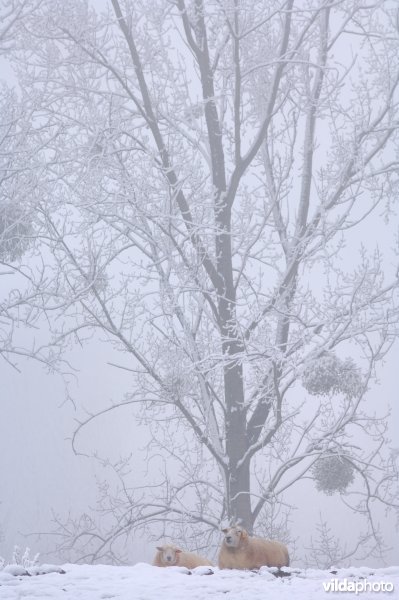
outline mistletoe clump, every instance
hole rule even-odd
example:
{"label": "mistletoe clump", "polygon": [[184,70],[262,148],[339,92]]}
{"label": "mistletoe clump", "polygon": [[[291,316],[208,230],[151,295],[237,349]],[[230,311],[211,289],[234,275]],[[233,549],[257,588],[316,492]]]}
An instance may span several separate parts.
{"label": "mistletoe clump", "polygon": [[310,394],[320,396],[342,393],[351,398],[359,396],[362,392],[363,385],[361,374],[354,362],[350,357],[342,360],[332,353],[326,353],[310,364],[305,370],[303,374],[302,381],[304,387]]}
{"label": "mistletoe clump", "polygon": [[354,468],[352,463],[347,459],[338,455],[332,455],[319,458],[312,468],[313,476],[316,483],[317,490],[323,492],[327,495],[332,495],[337,492],[344,493],[349,485],[354,481]]}
{"label": "mistletoe clump", "polygon": [[335,389],[339,378],[339,361],[335,355],[330,354],[326,354],[310,365],[304,372],[302,379],[303,385],[308,392],[313,395],[327,395]]}
{"label": "mistletoe clump", "polygon": [[31,225],[20,207],[7,202],[6,204],[0,203],[0,259],[5,260],[14,261],[22,256],[29,246],[32,230]]}

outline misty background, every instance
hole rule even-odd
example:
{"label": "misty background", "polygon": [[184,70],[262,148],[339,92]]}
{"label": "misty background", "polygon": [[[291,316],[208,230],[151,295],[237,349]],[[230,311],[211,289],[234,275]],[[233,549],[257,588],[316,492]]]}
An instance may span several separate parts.
{"label": "misty background", "polygon": [[[63,376],[37,362],[21,357],[16,358],[16,369],[3,359],[0,363],[1,400],[0,423],[0,555],[9,558],[15,544],[30,547],[34,553],[39,552],[49,561],[63,561],[67,555],[58,553],[55,520],[65,521],[70,513],[73,517],[96,511],[100,487],[106,482],[112,489],[118,484],[111,464],[130,456],[131,472],[127,479],[136,489],[162,481],[163,458],[148,459],[148,445],[151,438],[147,427],[138,421],[136,412],[129,405],[101,416],[82,429],[72,443],[72,438],[80,422],[96,411],[118,402],[136,385],[129,372],[114,365],[118,362],[117,352],[105,343],[101,335],[96,334],[83,343],[72,343],[64,350],[63,357],[68,363]],[[326,522],[332,533],[350,546],[363,530],[363,525],[356,514],[349,519],[339,501],[339,494],[328,496],[316,490],[313,481],[305,479],[286,492],[283,502],[294,507],[289,515],[290,535],[294,541],[293,564],[304,564],[319,519]],[[392,275],[396,270],[394,243],[398,230],[397,214],[393,212],[385,220],[381,210],[377,217],[364,220],[355,231],[349,233],[340,251],[340,262],[347,269],[355,268],[362,245],[372,252],[378,247],[383,258],[386,276]],[[399,450],[397,434],[399,425],[398,389],[399,385],[399,347],[397,341],[376,368],[377,380],[370,383],[365,403],[370,414],[390,412],[386,439],[387,445]],[[399,546],[395,518],[381,507],[377,510],[381,536],[389,549],[383,559],[369,558],[365,561],[371,566],[399,563]],[[151,560],[154,553],[155,539],[131,532],[127,535],[125,550],[130,561]],[[41,318],[34,328],[25,328],[23,323],[17,323],[13,333],[17,345],[46,342],[48,332],[46,319]],[[316,266],[309,276],[309,284],[316,295],[324,293],[321,268]],[[3,57],[1,77],[11,86],[17,86],[10,59]],[[308,397],[298,385],[290,393],[307,399],[311,408],[318,400]],[[1,293],[5,295],[13,284],[6,276],[0,278]],[[338,61],[345,58],[345,47],[337,49]],[[95,4],[99,13],[107,6],[106,2]],[[180,49],[182,44],[180,39],[172,38],[176,48]],[[341,356],[349,356],[352,350],[348,346]],[[256,184],[249,174],[249,186]],[[354,350],[352,358],[356,361],[359,357]],[[163,536],[163,529],[159,526],[159,536]]]}

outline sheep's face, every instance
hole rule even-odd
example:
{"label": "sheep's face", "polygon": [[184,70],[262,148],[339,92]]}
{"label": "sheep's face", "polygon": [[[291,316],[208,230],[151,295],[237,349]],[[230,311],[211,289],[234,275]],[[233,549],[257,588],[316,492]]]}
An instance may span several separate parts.
{"label": "sheep's face", "polygon": [[224,542],[227,547],[232,548],[237,548],[240,544],[241,540],[246,539],[248,536],[246,530],[240,527],[233,526],[222,530],[224,534]]}
{"label": "sheep's face", "polygon": [[162,563],[168,566],[172,566],[177,564],[178,560],[178,554],[182,552],[182,551],[174,546],[169,545],[161,546],[156,548],[161,554],[161,559]]}

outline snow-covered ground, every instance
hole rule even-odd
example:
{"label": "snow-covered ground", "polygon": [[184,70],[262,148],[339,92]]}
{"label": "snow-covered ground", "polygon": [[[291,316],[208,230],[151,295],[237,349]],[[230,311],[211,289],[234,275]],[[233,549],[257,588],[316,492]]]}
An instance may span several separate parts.
{"label": "snow-covered ground", "polygon": [[[63,573],[47,567],[36,569],[33,576],[14,574],[12,568],[0,572],[0,600],[58,599],[71,600],[102,600],[109,599],[132,600],[290,600],[313,600],[331,597],[336,598],[343,595],[345,599],[360,598],[367,600],[378,597],[399,598],[399,566],[380,569],[360,568],[340,569],[335,573],[311,569],[305,570],[290,569],[291,575],[281,578],[276,578],[269,569],[263,567],[259,573],[240,571],[219,570],[215,568],[200,567],[191,573],[186,569],[177,567],[163,568],[154,567],[145,563],[139,563],[130,567],[120,567],[100,565],[95,566],[66,564],[62,566]],[[367,582],[370,586],[383,583],[394,589],[390,592],[365,591],[361,592],[326,592],[324,586],[336,581],[342,584],[346,582],[359,587]]]}

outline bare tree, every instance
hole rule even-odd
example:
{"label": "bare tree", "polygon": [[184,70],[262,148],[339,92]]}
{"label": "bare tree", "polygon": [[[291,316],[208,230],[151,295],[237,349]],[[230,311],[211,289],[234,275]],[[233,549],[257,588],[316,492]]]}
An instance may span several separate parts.
{"label": "bare tree", "polygon": [[[330,528],[320,514],[319,522],[316,527],[317,535],[316,539],[311,538],[311,544],[309,548],[305,548],[310,552],[306,556],[305,561],[308,566],[315,566],[321,569],[328,569],[332,567],[337,567],[348,564],[346,563],[355,556],[365,560],[369,555],[369,544],[375,542],[371,533],[358,535],[358,539],[354,540],[350,548],[343,541],[333,534]],[[363,557],[359,557],[359,551],[364,553]]]}
{"label": "bare tree", "polygon": [[[22,49],[13,55],[25,95],[40,100],[40,128],[47,137],[46,163],[48,187],[39,208],[54,276],[45,287],[58,321],[52,321],[54,347],[61,348],[69,338],[83,340],[97,331],[116,351],[115,366],[130,372],[132,382],[123,399],[83,420],[74,437],[74,449],[82,428],[99,414],[130,405],[137,405],[137,418],[153,433],[148,452],[164,475],[142,490],[127,486],[124,467],[116,467],[119,486],[116,495],[104,488],[99,510],[111,519],[104,531],[90,518],[60,525],[69,544],[81,543],[84,559],[114,558],[113,546],[124,535],[162,523],[166,533],[190,531],[193,546],[210,541],[222,520],[240,520],[251,531],[300,479],[311,477],[328,493],[340,491],[347,508],[364,514],[374,540],[380,540],[372,511],[379,502],[388,509],[398,509],[393,493],[396,469],[385,440],[388,420],[368,404],[367,393],[377,366],[391,347],[398,332],[398,267],[372,243],[362,247],[359,240],[371,226],[391,217],[397,183],[397,89],[399,80],[397,14],[392,2],[275,0],[267,3],[242,0],[111,1],[107,12],[100,15],[83,0],[47,2],[25,21]],[[323,464],[347,467],[340,481],[323,476]]]}
{"label": "bare tree", "polygon": [[[52,361],[48,352],[27,335],[28,330],[35,331],[43,305],[42,286],[45,279],[45,265],[37,250],[37,237],[40,227],[36,215],[36,202],[40,194],[40,182],[43,164],[39,157],[46,139],[32,127],[34,108],[30,103],[25,103],[18,89],[18,83],[15,79],[8,86],[5,81],[0,83],[0,268],[1,286],[0,309],[0,357],[19,371],[18,360],[22,357],[34,358],[49,365]],[[41,0],[7,0],[0,6],[0,54],[7,69],[9,65],[4,59],[10,52],[18,48],[19,33],[24,20],[38,9]],[[10,80],[14,73],[9,68]],[[23,330],[23,335],[18,335],[18,329]]]}

